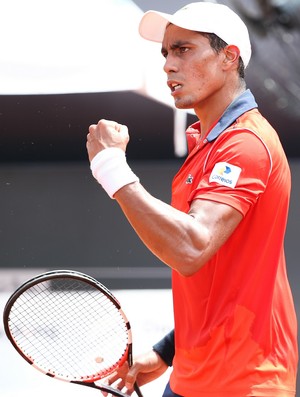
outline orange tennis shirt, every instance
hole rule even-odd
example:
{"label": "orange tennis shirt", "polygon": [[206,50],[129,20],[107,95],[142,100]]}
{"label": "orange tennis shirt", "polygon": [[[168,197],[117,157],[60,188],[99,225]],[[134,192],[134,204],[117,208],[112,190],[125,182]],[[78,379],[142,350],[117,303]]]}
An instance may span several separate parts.
{"label": "orange tennis shirt", "polygon": [[172,192],[172,206],[188,213],[192,200],[197,199],[213,201],[231,206],[243,214],[243,219],[231,236],[210,261],[191,277],[184,277],[173,270],[172,278],[175,325],[175,354],[170,382],[171,389],[176,393],[185,397],[238,397],[253,396],[286,397],[295,395],[297,364],[297,324],[292,295],[287,277],[284,250],[284,238],[287,220],[291,183],[289,166],[277,134],[259,112],[251,92],[247,90],[231,105],[202,142],[199,141],[200,123],[196,123],[187,130],[189,155],[173,181]]}

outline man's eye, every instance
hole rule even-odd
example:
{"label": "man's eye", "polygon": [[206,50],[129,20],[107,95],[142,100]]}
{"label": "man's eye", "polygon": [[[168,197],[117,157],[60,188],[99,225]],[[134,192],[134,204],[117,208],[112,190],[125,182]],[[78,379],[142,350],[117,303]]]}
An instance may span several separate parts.
{"label": "man's eye", "polygon": [[184,53],[188,51],[188,48],[186,47],[180,47],[179,50],[180,53]]}

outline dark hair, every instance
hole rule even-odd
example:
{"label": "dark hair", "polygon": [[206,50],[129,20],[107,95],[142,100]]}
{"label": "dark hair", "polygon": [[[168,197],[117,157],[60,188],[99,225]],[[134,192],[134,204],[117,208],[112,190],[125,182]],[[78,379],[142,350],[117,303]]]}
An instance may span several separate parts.
{"label": "dark hair", "polygon": [[[213,33],[206,33],[200,32],[203,36],[207,37],[213,50],[215,50],[217,54],[218,53],[228,45],[225,41],[220,38],[220,37]],[[244,79],[245,77],[245,70],[244,63],[241,57],[239,58],[238,73],[240,77],[240,78]]]}

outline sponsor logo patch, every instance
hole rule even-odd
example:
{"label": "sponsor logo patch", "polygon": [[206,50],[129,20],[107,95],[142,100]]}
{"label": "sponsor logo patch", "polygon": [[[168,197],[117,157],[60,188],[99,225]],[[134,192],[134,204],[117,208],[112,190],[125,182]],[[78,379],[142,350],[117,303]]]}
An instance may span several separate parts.
{"label": "sponsor logo patch", "polygon": [[209,182],[215,182],[221,185],[222,185],[233,188],[235,187],[238,180],[241,172],[241,168],[230,164],[225,162],[219,162],[221,163],[216,163],[213,169],[209,179]]}
{"label": "sponsor logo patch", "polygon": [[190,174],[189,174],[186,180],[186,184],[192,184],[193,180],[193,176]]}

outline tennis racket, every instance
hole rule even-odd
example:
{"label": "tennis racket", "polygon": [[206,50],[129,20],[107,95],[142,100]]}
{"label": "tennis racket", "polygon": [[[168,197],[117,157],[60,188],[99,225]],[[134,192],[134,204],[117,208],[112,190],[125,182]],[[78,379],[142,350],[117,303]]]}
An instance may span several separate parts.
{"label": "tennis racket", "polygon": [[[27,281],[14,292],[7,302],[4,311],[4,326],[7,337],[20,355],[31,365],[46,375],[54,378],[72,383],[93,387],[116,396],[129,397],[122,392],[104,384],[97,385],[96,381],[104,378],[127,361],[130,367],[132,363],[132,336],[130,324],[125,315],[118,301],[108,289],[95,279],[82,273],[66,270],[57,270],[44,273]],[[144,397],[136,384],[135,391],[139,397]]]}

